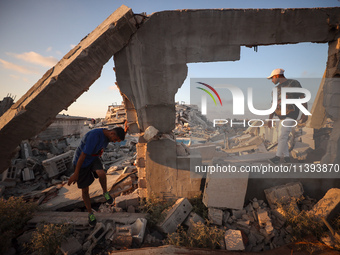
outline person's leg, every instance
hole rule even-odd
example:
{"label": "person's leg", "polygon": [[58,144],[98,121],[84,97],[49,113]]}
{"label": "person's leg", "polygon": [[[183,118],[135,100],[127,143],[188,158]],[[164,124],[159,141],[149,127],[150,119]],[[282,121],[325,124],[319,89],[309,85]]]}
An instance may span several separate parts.
{"label": "person's leg", "polygon": [[289,149],[288,145],[289,135],[293,128],[292,126],[294,123],[293,119],[292,121],[286,120],[284,123],[285,126],[282,125],[282,121],[280,121],[280,125],[281,125],[279,134],[277,151],[276,156],[281,157],[289,157]]}
{"label": "person's leg", "polygon": [[89,213],[92,213],[92,209],[91,204],[89,193],[89,187],[85,187],[87,188],[82,188],[82,197],[86,208]]}
{"label": "person's leg", "polygon": [[100,183],[103,190],[103,193],[106,193],[107,191],[107,181],[106,174],[104,170],[96,170],[96,173],[98,177]]}
{"label": "person's leg", "polygon": [[96,170],[96,173],[97,175],[102,188],[104,197],[105,198],[107,203],[111,204],[113,203],[113,199],[107,190],[107,181],[106,172],[103,170]]}

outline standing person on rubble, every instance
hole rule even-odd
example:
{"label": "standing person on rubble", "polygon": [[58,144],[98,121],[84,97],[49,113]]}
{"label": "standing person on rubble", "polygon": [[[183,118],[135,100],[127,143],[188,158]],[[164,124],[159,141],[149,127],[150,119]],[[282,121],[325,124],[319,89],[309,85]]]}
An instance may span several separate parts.
{"label": "standing person on rubble", "polygon": [[[279,68],[273,70],[271,74],[267,79],[271,79],[272,82],[276,85],[277,89],[278,97],[277,96],[278,101],[276,110],[271,114],[269,115],[269,119],[273,119],[274,115],[278,116],[280,120],[279,135],[276,156],[268,160],[270,163],[278,164],[283,156],[283,163],[289,163],[290,161],[288,141],[290,132],[294,129],[294,124],[296,119],[299,117],[300,111],[296,106],[291,104],[287,105],[286,115],[281,115],[281,87],[296,87],[301,88],[301,84],[296,80],[290,79],[286,79],[284,75],[284,70]],[[304,94],[300,93],[287,93],[287,98],[294,98],[292,99],[304,98]],[[302,123],[306,122],[308,117],[302,113],[301,119],[300,119]],[[271,128],[272,126],[272,121],[268,121],[268,127]],[[307,103],[302,104],[307,110]],[[281,124],[284,119],[285,121],[285,127]]]}
{"label": "standing person on rubble", "polygon": [[76,150],[73,158],[74,172],[68,180],[68,185],[77,183],[78,188],[82,190],[82,197],[86,208],[89,214],[89,223],[92,227],[96,225],[96,219],[92,211],[89,193],[89,187],[93,182],[95,178],[98,178],[102,188],[104,197],[107,203],[111,204],[113,203],[113,199],[107,190],[107,184],[106,173],[104,170],[100,157],[104,150],[110,142],[119,142],[124,140],[127,128],[116,127],[110,130],[100,128],[89,131],[82,139],[80,144]]}

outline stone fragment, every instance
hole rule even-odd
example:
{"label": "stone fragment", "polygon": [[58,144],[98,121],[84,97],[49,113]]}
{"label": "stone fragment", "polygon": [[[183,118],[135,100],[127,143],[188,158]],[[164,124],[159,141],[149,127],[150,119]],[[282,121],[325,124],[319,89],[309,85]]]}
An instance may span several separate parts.
{"label": "stone fragment", "polygon": [[309,211],[311,215],[313,215],[319,218],[323,217],[327,220],[330,221],[340,210],[340,189],[336,188],[333,188],[327,191],[327,192],[322,199],[321,199],[316,203],[311,211]]}
{"label": "stone fragment", "polygon": [[139,245],[142,244],[144,238],[146,226],[147,224],[147,220],[143,218],[138,218],[135,223],[134,222],[131,226],[131,232],[133,240],[135,240]]}
{"label": "stone fragment", "polygon": [[22,175],[23,181],[27,181],[34,180],[35,178],[33,170],[29,168],[24,168],[22,171]]}
{"label": "stone fragment", "polygon": [[242,235],[240,230],[234,230],[230,229],[226,231],[225,235],[225,239],[226,249],[229,250],[237,250],[241,251],[245,250],[245,247],[243,242]]}
{"label": "stone fragment", "polygon": [[143,136],[146,141],[149,141],[150,140],[157,135],[159,131],[154,127],[153,126],[149,126],[145,131]]}
{"label": "stone fragment", "polygon": [[262,209],[258,210],[257,212],[259,225],[263,227],[264,226],[267,224],[265,223],[271,220],[268,215],[268,212],[266,210]]}
{"label": "stone fragment", "polygon": [[191,212],[188,217],[187,217],[183,223],[185,225],[188,227],[189,227],[189,229],[193,227],[193,224],[198,224],[196,223],[200,222],[204,224],[204,220],[201,216],[194,212]]}
{"label": "stone fragment", "polygon": [[82,249],[82,246],[76,238],[73,236],[62,242],[60,249],[63,254],[71,255],[75,254]]}
{"label": "stone fragment", "polygon": [[221,225],[222,225],[223,215],[223,211],[219,209],[215,208],[208,208],[208,216],[209,220],[212,224]]}
{"label": "stone fragment", "polygon": [[67,152],[46,160],[42,161],[42,164],[45,169],[47,173],[50,178],[55,176],[61,173],[66,171],[68,168],[68,167],[72,162],[74,152],[75,151],[71,150]]}
{"label": "stone fragment", "polygon": [[241,219],[242,217],[242,215],[246,214],[246,210],[232,210],[232,215],[236,217],[236,219]]}
{"label": "stone fragment", "polygon": [[302,184],[299,182],[291,182],[293,183],[288,183],[284,185],[276,186],[264,190],[267,200],[271,208],[274,209],[278,203],[281,204],[289,204],[292,198],[297,199],[298,199],[302,196],[304,191],[303,188]]}
{"label": "stone fragment", "polygon": [[2,173],[2,185],[6,186],[7,187],[14,187],[16,184],[16,174],[17,168],[15,166],[11,166]]}
{"label": "stone fragment", "polygon": [[132,205],[133,206],[138,206],[139,204],[139,198],[138,194],[134,193],[131,193],[131,194],[119,196],[115,198],[115,206],[125,209]]}
{"label": "stone fragment", "polygon": [[187,198],[181,198],[176,201],[176,202],[170,209],[163,212],[164,213],[166,213],[166,216],[164,220],[158,224],[157,225],[160,231],[161,231],[165,233],[171,233],[175,232],[178,226],[179,225],[185,220],[190,213],[192,209],[192,205],[190,203]]}

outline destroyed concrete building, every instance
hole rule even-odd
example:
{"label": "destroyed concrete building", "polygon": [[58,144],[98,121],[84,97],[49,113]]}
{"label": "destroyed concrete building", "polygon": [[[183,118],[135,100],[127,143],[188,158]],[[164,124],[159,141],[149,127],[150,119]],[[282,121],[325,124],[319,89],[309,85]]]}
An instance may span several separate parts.
{"label": "destroyed concrete building", "polygon": [[[234,231],[228,231],[225,238],[236,237],[235,245],[229,249],[244,249],[240,232],[235,228],[235,224],[246,233],[251,233],[250,222],[260,221],[262,236],[251,235],[254,249],[260,250],[269,245],[269,238],[273,237],[272,218],[280,222],[280,217],[273,218],[263,198],[270,200],[270,208],[275,207],[275,194],[286,193],[295,198],[300,197],[305,192],[320,199],[330,188],[339,186],[339,179],[303,179],[288,185],[289,179],[254,179],[247,174],[234,178],[207,178],[205,184],[201,175],[194,175],[190,171],[190,164],[202,165],[204,161],[213,160],[216,151],[232,155],[255,150],[263,143],[258,137],[264,135],[275,144],[275,136],[267,134],[265,129],[247,130],[233,140],[226,139],[224,134],[209,130],[209,123],[199,116],[194,106],[176,105],[174,97],[187,75],[187,63],[222,61],[236,61],[240,59],[240,46],[249,47],[263,45],[286,44],[303,42],[328,43],[329,47],[325,78],[336,78],[340,71],[339,8],[250,10],[183,10],[158,12],[148,16],[135,14],[127,6],[122,6],[117,10],[67,54],[0,118],[0,155],[0,170],[10,182],[14,170],[9,166],[14,151],[20,143],[37,135],[54,121],[56,115],[75,101],[99,77],[103,66],[113,55],[115,64],[117,83],[124,101],[124,108],[114,109],[109,107],[108,120],[116,119],[111,123],[121,123],[120,113],[126,114],[130,134],[136,134],[136,157],[121,164],[126,168],[121,176],[109,178],[109,184],[118,195],[138,185],[138,192],[118,198],[116,202],[127,210],[132,210],[139,198],[154,195],[170,200],[179,199],[164,222],[159,227],[165,232],[172,231],[189,216],[200,221],[199,217],[190,213],[191,209],[183,210],[184,206],[191,208],[186,199],[203,194],[203,202],[209,209],[209,218],[214,224],[227,226]],[[309,131],[323,127],[328,117],[333,121],[333,127],[325,154],[320,161],[324,163],[339,163],[340,117],[338,79],[327,79],[321,84],[312,112]],[[45,208],[55,210],[81,200],[80,195],[75,192],[75,188],[60,187],[67,200],[59,201],[58,197],[44,204]],[[196,132],[197,138],[210,141],[204,144],[191,144],[190,149],[176,142],[182,130],[190,128]],[[127,218],[126,224],[146,225],[143,214],[130,217],[123,214],[114,220],[120,222]],[[102,237],[102,233],[111,233],[112,225],[100,225],[89,238],[89,245]],[[62,161],[64,165],[69,163],[70,154],[62,154],[45,162],[45,168]],[[132,227],[117,226],[116,231],[120,237],[129,232],[129,237],[140,241],[139,233],[132,234]],[[258,156],[250,153],[242,157],[230,158],[230,162],[251,162]],[[32,225],[40,221],[42,217],[53,218],[53,212],[44,212],[32,220]],[[86,225],[86,215],[74,212],[71,217]],[[103,155],[109,161],[118,155],[113,148]],[[50,178],[58,175],[66,168],[61,167],[61,172],[47,171]],[[285,244],[286,233],[280,230],[280,242]],[[97,189],[90,196],[100,202]],[[44,198],[51,193],[49,189],[40,192]],[[225,139],[223,147],[212,142]],[[24,171],[25,179],[31,178],[31,171]],[[191,123],[196,123],[200,128],[190,127]],[[300,151],[295,148],[297,157],[301,156]],[[244,200],[251,202],[245,207]],[[100,237],[96,236],[96,231],[101,232]],[[116,172],[117,167],[108,171]],[[18,128],[24,123],[26,128]],[[224,209],[232,210],[232,215]],[[69,93],[64,93],[66,86]],[[185,115],[190,108],[190,114]]]}
{"label": "destroyed concrete building", "polygon": [[[103,65],[114,55],[118,86],[123,97],[131,132],[143,132],[151,125],[164,134],[171,133],[175,126],[175,107],[174,96],[188,74],[186,63],[220,61],[236,61],[240,59],[240,46],[252,46],[295,43],[304,42],[329,43],[329,53],[325,78],[335,78],[339,72],[339,8],[250,10],[192,10],[159,12],[147,17],[136,15],[127,6],[122,6],[103,22],[100,26],[87,36],[50,70],[19,100],[0,118],[0,143],[7,145],[1,147],[1,172],[9,166],[12,153],[20,142],[35,135],[48,126],[53,118],[63,109],[67,108],[78,97],[99,77]],[[179,197],[197,189],[192,187],[185,191],[180,191],[180,187],[176,188],[178,165],[190,160],[190,156],[186,158],[178,158],[176,154],[176,143],[168,139],[157,140],[146,143],[142,138],[139,142],[139,153],[145,160],[147,191],[159,194],[167,194],[173,197]],[[316,126],[321,123],[326,116],[334,120],[334,127],[328,145],[327,151],[321,162],[330,163],[339,162],[339,147],[338,149],[340,114],[338,104],[337,79],[330,79],[320,87],[315,108],[319,111],[324,107],[324,113],[313,114],[311,123]],[[25,129],[18,129],[21,123],[25,123]],[[66,83],[68,88],[68,94],[63,93]],[[158,186],[160,180],[164,181],[166,185]]]}

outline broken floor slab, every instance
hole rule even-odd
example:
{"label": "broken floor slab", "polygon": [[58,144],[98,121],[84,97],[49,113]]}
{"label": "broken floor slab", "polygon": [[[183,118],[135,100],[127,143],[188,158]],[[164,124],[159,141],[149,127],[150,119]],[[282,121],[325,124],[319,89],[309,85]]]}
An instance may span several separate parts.
{"label": "broken floor slab", "polygon": [[[72,225],[79,226],[89,226],[88,221],[88,212],[65,212],[47,211],[42,212],[36,212],[31,220],[27,221],[29,225],[35,225],[39,223],[44,222],[54,224],[59,224],[68,223]],[[98,222],[102,222],[111,220],[116,223],[120,223],[126,225],[134,223],[138,218],[146,218],[148,214],[144,213],[132,213],[120,212],[112,213],[102,212],[102,213],[98,212],[94,213]]]}
{"label": "broken floor slab", "polygon": [[[83,203],[81,189],[78,188],[76,184],[74,185],[64,185],[59,191],[57,196],[49,200],[45,203],[40,206],[41,210],[56,210],[67,206],[74,205],[78,203]],[[98,179],[95,179],[93,183],[90,185],[89,190],[90,198],[93,199],[103,196],[103,191]],[[119,177],[119,175],[107,175],[107,186],[109,187],[113,185]]]}

